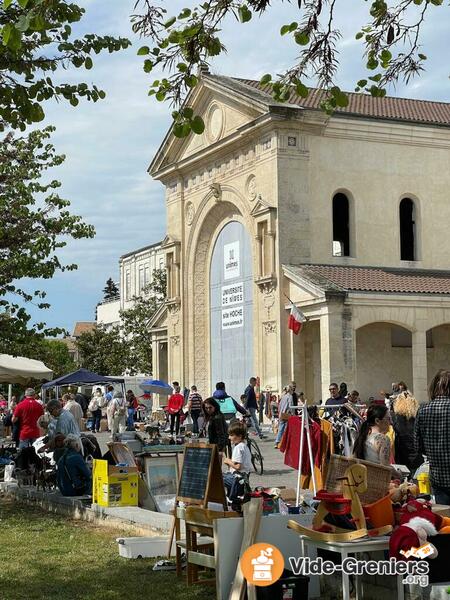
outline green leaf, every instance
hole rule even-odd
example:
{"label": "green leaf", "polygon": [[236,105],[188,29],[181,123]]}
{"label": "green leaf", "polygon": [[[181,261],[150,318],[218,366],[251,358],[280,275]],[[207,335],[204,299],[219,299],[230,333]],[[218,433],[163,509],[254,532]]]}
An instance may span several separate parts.
{"label": "green leaf", "polygon": [[357,40],[361,39],[364,35],[364,32],[360,32],[362,31],[358,32],[355,36],[356,41]]}
{"label": "green leaf", "polygon": [[419,53],[418,56],[421,60],[427,60],[427,56],[423,54]]}
{"label": "green leaf", "polygon": [[260,83],[261,85],[265,85],[267,84],[271,81],[272,77],[271,74],[266,74],[260,79]]}
{"label": "green leaf", "polygon": [[3,0],[3,5],[4,9],[10,8],[8,7],[12,4],[12,0]]}
{"label": "green leaf", "polygon": [[367,64],[366,65],[369,70],[373,70],[377,68],[379,63],[378,62],[374,57],[371,57],[367,62]]}
{"label": "green leaf", "polygon": [[301,32],[296,33],[294,37],[296,43],[300,45],[304,46],[309,44],[310,38],[307,32],[299,31]]}
{"label": "green leaf", "polygon": [[177,65],[177,69],[181,72],[186,72],[188,69],[188,67],[186,63],[178,63]]}
{"label": "green leaf", "polygon": [[162,90],[158,90],[160,91],[156,92],[156,99],[160,102],[164,101],[166,96],[166,92]]}
{"label": "green leaf", "polygon": [[79,102],[78,98],[74,96],[70,100],[70,104],[75,107],[79,104]]}
{"label": "green leaf", "polygon": [[362,79],[357,82],[357,86],[361,88],[365,87],[367,85],[367,81],[366,79]]}
{"label": "green leaf", "polygon": [[17,29],[22,32],[24,32],[28,30],[30,26],[31,19],[31,15],[29,13],[27,14],[22,14],[19,18],[16,24]]}
{"label": "green leaf", "polygon": [[85,58],[84,64],[86,69],[88,70],[92,69],[93,65],[93,61],[92,60],[89,56]]}
{"label": "green leaf", "polygon": [[198,78],[194,75],[191,75],[185,78],[185,82],[188,87],[192,88],[196,86],[198,82]]}
{"label": "green leaf", "polygon": [[175,136],[175,137],[182,138],[187,137],[191,131],[191,126],[189,122],[184,122],[186,123],[177,123],[174,125],[173,132]]}
{"label": "green leaf", "polygon": [[430,0],[433,5],[438,6],[442,5],[443,1],[444,0]]}
{"label": "green leaf", "polygon": [[20,8],[26,8],[27,4],[28,4],[29,0],[18,0],[18,4],[22,7]]}
{"label": "green leaf", "polygon": [[341,93],[335,96],[336,105],[339,107],[343,108],[348,106],[349,101],[348,97],[345,93],[341,92]]}
{"label": "green leaf", "polygon": [[146,55],[150,53],[150,48],[147,46],[143,46],[138,50],[137,55],[140,56]]}
{"label": "green leaf", "polygon": [[205,128],[205,125],[203,119],[198,115],[194,117],[194,118],[190,123],[192,131],[197,134],[202,134]]}
{"label": "green leaf", "polygon": [[252,13],[246,5],[243,5],[238,8],[239,20],[243,23],[250,21],[252,17]]}
{"label": "green leaf", "polygon": [[176,17],[174,16],[167,20],[164,24],[164,28],[168,29],[169,28],[176,22]]}
{"label": "green leaf", "polygon": [[153,67],[153,63],[151,60],[147,59],[144,62],[143,69],[145,73],[149,73],[152,71]]}
{"label": "green leaf", "polygon": [[283,36],[290,32],[290,25],[283,25],[280,30],[280,35]]}
{"label": "green leaf", "polygon": [[182,112],[184,117],[187,119],[190,119],[194,116],[194,112],[192,108],[190,107],[185,107]]}
{"label": "green leaf", "polygon": [[296,91],[298,95],[302,98],[307,98],[309,91],[307,87],[303,83],[299,81],[296,85]]}
{"label": "green leaf", "polygon": [[381,52],[381,59],[383,63],[385,63],[389,62],[392,58],[392,54],[389,50],[385,49]]}
{"label": "green leaf", "polygon": [[4,47],[5,46],[7,46],[11,33],[13,27],[11,23],[6,23],[3,28],[2,33],[2,38]]}
{"label": "green leaf", "polygon": [[12,26],[8,40],[7,45],[7,47],[13,51],[16,51],[20,49],[21,45],[21,34],[17,28],[13,26]]}

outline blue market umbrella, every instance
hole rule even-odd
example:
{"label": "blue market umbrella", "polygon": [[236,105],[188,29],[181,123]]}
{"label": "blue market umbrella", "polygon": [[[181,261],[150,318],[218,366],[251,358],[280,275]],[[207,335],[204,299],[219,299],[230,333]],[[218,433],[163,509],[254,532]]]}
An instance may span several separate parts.
{"label": "blue market umbrella", "polygon": [[144,392],[149,392],[157,394],[166,395],[171,395],[173,392],[173,388],[169,384],[165,382],[160,380],[148,379],[140,383],[139,386]]}

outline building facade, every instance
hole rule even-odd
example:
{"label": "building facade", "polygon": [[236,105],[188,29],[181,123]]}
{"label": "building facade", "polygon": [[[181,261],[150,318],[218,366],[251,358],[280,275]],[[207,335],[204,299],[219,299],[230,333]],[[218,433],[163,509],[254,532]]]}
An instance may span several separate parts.
{"label": "building facade", "polygon": [[97,315],[96,322],[106,327],[112,327],[120,324],[120,311],[126,310],[132,307],[134,298],[145,295],[145,289],[152,281],[154,270],[165,268],[165,253],[161,247],[161,241],[123,255],[119,258],[119,295],[117,299],[107,300],[102,301],[97,307]]}
{"label": "building facade", "polygon": [[[404,379],[420,400],[425,400],[427,382],[438,368],[450,366],[450,239],[446,232],[450,216],[450,104],[350,94],[349,106],[330,117],[320,111],[321,92],[313,90],[305,101],[293,95],[285,105],[274,102],[267,87],[251,81],[204,74],[188,100],[196,114],[202,114],[206,124],[205,132],[180,141],[169,130],[148,172],[166,188],[167,236],[163,243],[168,277],[168,301],[153,319],[155,377],[158,363],[170,379],[197,385],[203,394],[210,393],[216,380],[225,380],[233,396],[242,392],[250,375],[259,376],[262,386],[278,391],[293,378],[311,401],[327,398],[330,381],[345,382],[364,396],[376,396],[393,382]],[[291,299],[309,319],[299,336],[293,336],[286,326]]]}

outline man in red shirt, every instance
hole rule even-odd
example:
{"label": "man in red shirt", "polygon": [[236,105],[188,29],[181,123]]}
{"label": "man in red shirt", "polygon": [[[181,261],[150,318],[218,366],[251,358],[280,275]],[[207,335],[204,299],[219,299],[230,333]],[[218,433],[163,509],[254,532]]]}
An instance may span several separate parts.
{"label": "man in red shirt", "polygon": [[25,397],[16,407],[13,414],[12,421],[14,423],[18,422],[20,427],[19,442],[19,449],[30,446],[38,438],[40,434],[39,428],[37,422],[40,416],[44,414],[43,406],[35,399],[35,390],[29,387],[25,392]]}

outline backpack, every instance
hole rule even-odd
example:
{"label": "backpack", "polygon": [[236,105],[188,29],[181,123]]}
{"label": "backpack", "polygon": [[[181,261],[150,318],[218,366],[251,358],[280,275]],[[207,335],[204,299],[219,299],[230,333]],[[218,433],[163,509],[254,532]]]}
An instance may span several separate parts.
{"label": "backpack", "polygon": [[120,405],[118,405],[117,413],[119,416],[123,416],[126,415],[126,407],[125,402],[126,401],[122,400],[122,404]]}

